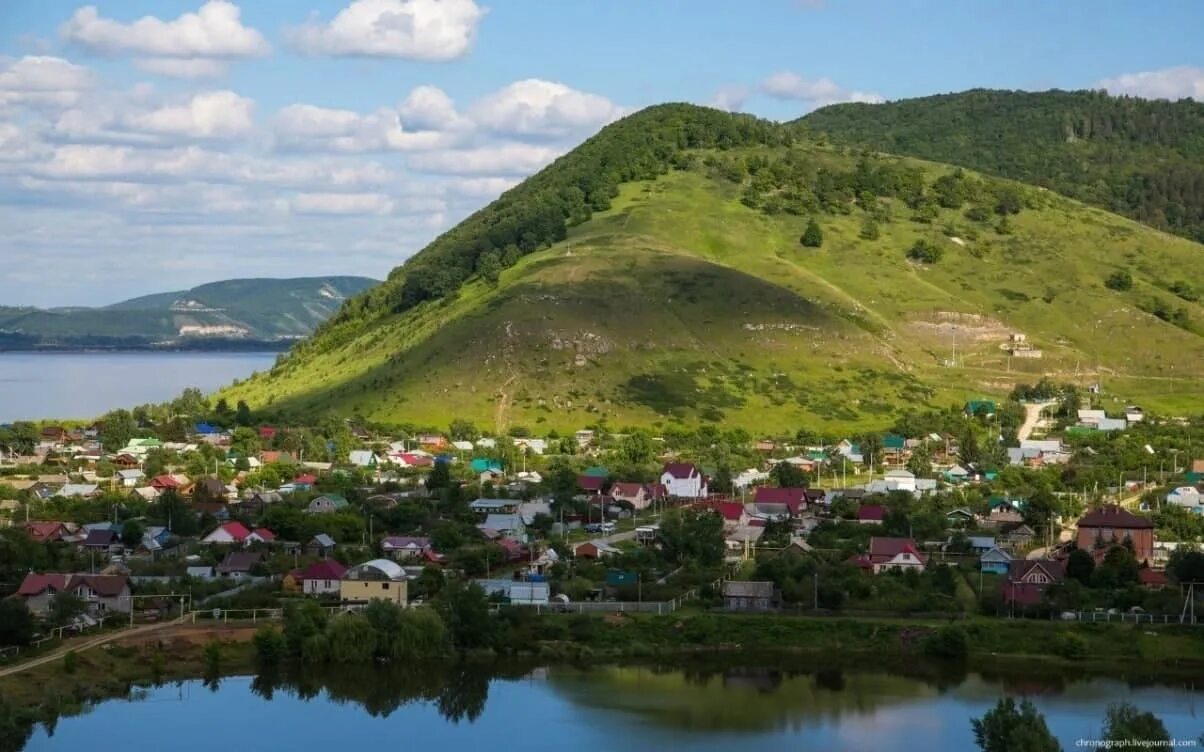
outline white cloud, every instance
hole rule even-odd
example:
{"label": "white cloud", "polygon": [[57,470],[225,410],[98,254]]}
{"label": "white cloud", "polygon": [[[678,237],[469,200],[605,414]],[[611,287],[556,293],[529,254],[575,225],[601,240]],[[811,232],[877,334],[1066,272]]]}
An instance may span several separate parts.
{"label": "white cloud", "polygon": [[291,44],[300,52],[317,55],[393,57],[429,61],[449,61],[467,54],[474,42],[477,26],[486,12],[472,0],[354,0],[327,24],[315,20],[289,31],[287,35]]}
{"label": "white cloud", "polygon": [[94,85],[94,77],[88,69],[58,57],[42,56],[26,56],[5,65],[0,60],[0,106],[15,104],[38,106],[47,105],[63,107],[70,106],[79,100],[83,92]]}
{"label": "white cloud", "polygon": [[722,86],[715,94],[708,104],[713,107],[730,112],[740,112],[752,91],[750,87],[742,85]]}
{"label": "white cloud", "polygon": [[136,130],[165,135],[193,138],[228,138],[249,132],[254,126],[253,114],[254,102],[231,91],[215,91],[195,94],[183,104],[165,106],[150,111],[129,116],[126,121],[129,127]]}
{"label": "white cloud", "polygon": [[471,123],[457,112],[454,102],[446,93],[437,87],[429,85],[415,87],[399,106],[398,110],[404,123],[408,126],[420,129],[437,130],[457,130],[470,127]]}
{"label": "white cloud", "polygon": [[207,58],[146,58],[136,60],[135,65],[141,70],[148,73],[176,78],[188,79],[215,78],[225,74],[228,65],[222,60]]}
{"label": "white cloud", "polygon": [[413,155],[409,161],[410,167],[419,171],[440,174],[471,175],[523,175],[528,174],[546,165],[558,156],[562,150],[546,146],[520,143],[504,143],[494,145],[463,149],[454,149]]}
{"label": "white cloud", "polygon": [[876,93],[844,89],[828,78],[808,79],[788,70],[773,74],[760,83],[760,90],[771,97],[806,102],[815,107],[842,102],[867,102],[872,103],[885,101],[882,97]]}
{"label": "white cloud", "polygon": [[304,193],[293,197],[289,202],[290,211],[301,214],[320,214],[353,215],[369,214],[376,215],[387,214],[393,210],[394,204],[393,200],[383,193]]}
{"label": "white cloud", "polygon": [[363,115],[352,111],[323,108],[306,104],[294,104],[284,108],[277,114],[273,126],[277,144],[288,149],[343,152],[350,153],[387,150],[406,151],[426,150],[449,146],[454,140],[453,136],[437,131],[405,131],[397,111],[384,108],[374,113]]}
{"label": "white cloud", "polygon": [[452,181],[448,186],[451,191],[457,195],[465,197],[492,199],[521,182],[515,178],[487,177],[478,177],[476,178],[459,178]]}
{"label": "white cloud", "polygon": [[495,132],[526,135],[563,136],[595,129],[622,116],[625,110],[604,97],[575,90],[563,84],[539,79],[527,79],[513,83],[481,100],[471,108],[470,114],[475,122]]}
{"label": "white cloud", "polygon": [[1096,84],[1096,88],[1102,88],[1115,95],[1127,95],[1151,99],[1176,100],[1189,97],[1199,102],[1204,102],[1204,68],[1188,66],[1179,66],[1160,70],[1125,74],[1110,78],[1104,79]]}
{"label": "white cloud", "polygon": [[177,58],[203,57],[212,58],[232,58],[262,56],[269,52],[269,45],[259,31],[242,25],[238,6],[225,0],[209,0],[195,13],[185,13],[175,20],[165,21],[153,16],[145,16],[129,24],[101,17],[95,5],[82,7],[59,29],[64,39],[103,54],[132,54],[146,56]]}

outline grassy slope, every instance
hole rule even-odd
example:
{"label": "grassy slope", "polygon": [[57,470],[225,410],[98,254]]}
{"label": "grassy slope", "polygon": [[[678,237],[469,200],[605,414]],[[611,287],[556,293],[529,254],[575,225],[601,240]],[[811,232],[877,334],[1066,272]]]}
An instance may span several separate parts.
{"label": "grassy slope", "polygon": [[[422,305],[350,340],[239,386],[228,395],[283,410],[318,410],[440,426],[459,415],[499,429],[511,426],[574,428],[604,416],[614,425],[719,419],[765,432],[805,425],[835,429],[886,425],[899,405],[944,404],[973,395],[998,392],[1047,372],[1084,381],[1103,368],[1105,383],[1152,407],[1180,408],[1201,393],[1187,364],[1204,358],[1204,339],[1139,311],[1135,305],[1164,276],[1172,278],[1199,256],[1200,246],[1049,194],[1045,206],[1014,217],[1015,234],[1003,237],[948,210],[932,226],[909,222],[902,206],[876,242],[860,241],[861,212],[823,219],[826,240],[821,250],[800,247],[803,217],[765,215],[739,204],[736,186],[712,181],[699,171],[670,173],[659,180],[625,185],[612,208],[571,231],[568,239],[505,270],[497,288],[474,281],[455,300]],[[949,313],[984,315],[988,328],[962,330],[958,341],[959,369],[939,365],[952,352],[952,339],[929,324]],[[1047,358],[1009,363],[998,345],[1009,330],[1024,331]],[[904,259],[904,250],[921,237],[940,243],[947,254],[934,268],[917,267]],[[1102,279],[1121,265],[1135,268],[1135,290],[1122,294],[1104,289]],[[936,231],[949,222],[968,240],[961,248]],[[1187,303],[1196,322],[1204,320],[1204,309]],[[989,331],[993,339],[975,343],[971,336]],[[927,165],[933,176],[947,168]]]}

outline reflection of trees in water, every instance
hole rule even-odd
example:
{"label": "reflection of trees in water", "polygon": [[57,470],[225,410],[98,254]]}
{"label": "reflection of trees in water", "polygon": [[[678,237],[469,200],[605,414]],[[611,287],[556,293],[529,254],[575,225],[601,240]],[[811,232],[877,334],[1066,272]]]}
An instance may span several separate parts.
{"label": "reflection of trees in water", "polygon": [[386,717],[406,705],[417,702],[432,704],[445,719],[452,722],[475,721],[485,709],[490,679],[524,675],[529,667],[506,670],[496,665],[442,665],[416,666],[340,665],[326,666],[298,666],[259,674],[251,683],[252,693],[269,701],[277,691],[284,691],[306,701],[324,694],[332,702],[357,704],[372,716]]}

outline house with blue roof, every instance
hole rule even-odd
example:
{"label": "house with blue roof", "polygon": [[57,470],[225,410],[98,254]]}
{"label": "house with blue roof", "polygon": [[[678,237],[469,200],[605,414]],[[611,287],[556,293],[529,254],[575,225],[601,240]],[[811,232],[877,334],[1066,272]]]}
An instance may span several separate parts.
{"label": "house with blue roof", "polygon": [[471,470],[476,474],[480,474],[488,472],[493,472],[500,473],[504,470],[500,460],[487,458],[473,458],[470,463]]}
{"label": "house with blue roof", "polygon": [[982,573],[1007,574],[1011,562],[1013,558],[1009,553],[998,547],[993,547],[981,555],[979,559],[980,565],[980,570]]}

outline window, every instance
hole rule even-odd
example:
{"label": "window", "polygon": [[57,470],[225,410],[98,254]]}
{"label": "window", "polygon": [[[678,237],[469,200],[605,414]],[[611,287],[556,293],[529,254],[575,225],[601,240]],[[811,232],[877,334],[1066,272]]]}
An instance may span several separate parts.
{"label": "window", "polygon": [[382,589],[385,590],[389,589],[389,587],[390,583],[386,582],[382,582]]}

